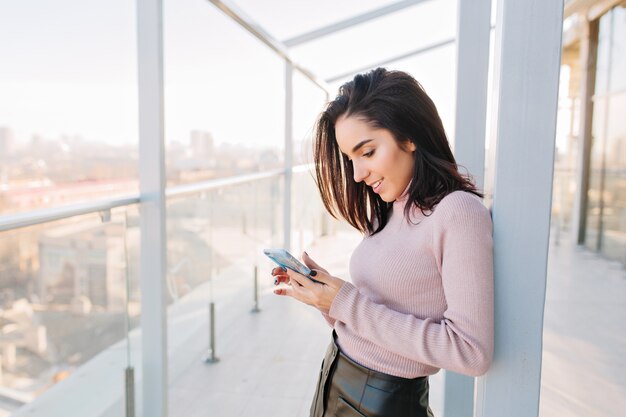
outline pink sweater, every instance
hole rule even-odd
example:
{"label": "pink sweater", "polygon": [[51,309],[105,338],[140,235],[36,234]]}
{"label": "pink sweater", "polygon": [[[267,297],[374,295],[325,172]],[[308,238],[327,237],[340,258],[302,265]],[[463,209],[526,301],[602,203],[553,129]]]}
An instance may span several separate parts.
{"label": "pink sweater", "polygon": [[408,223],[404,215],[405,196],[394,202],[388,223],[382,231],[372,236],[366,236],[354,251],[350,263],[351,282],[346,282],[337,295],[326,318],[338,334],[338,344],[343,352],[357,362],[371,369],[406,378],[435,374],[441,368],[473,376],[485,373],[493,357],[493,268],[492,225],[489,212],[477,197],[467,192],[457,191],[446,196],[434,209],[430,216],[425,216],[417,209],[413,210],[412,224]]}

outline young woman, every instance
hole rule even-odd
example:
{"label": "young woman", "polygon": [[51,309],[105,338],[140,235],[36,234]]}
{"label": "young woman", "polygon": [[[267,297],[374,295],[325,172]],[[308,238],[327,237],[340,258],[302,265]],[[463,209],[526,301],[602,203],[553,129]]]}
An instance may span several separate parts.
{"label": "young woman", "polygon": [[326,106],[317,123],[314,150],[317,184],[326,208],[336,218],[338,214],[365,235],[350,259],[351,283],[333,276],[304,253],[302,259],[315,273],[316,283],[297,273],[274,268],[275,284],[290,284],[275,290],[275,294],[290,296],[318,309],[333,329],[333,340],[324,359],[310,416],[387,416],[400,417],[433,416],[428,404],[428,377],[442,368],[473,376],[485,374],[493,357],[493,274],[492,225],[490,215],[479,199],[482,195],[468,178],[459,173],[436,107],[418,82],[406,73],[379,68],[368,73],[358,75],[340,88],[338,96]]}

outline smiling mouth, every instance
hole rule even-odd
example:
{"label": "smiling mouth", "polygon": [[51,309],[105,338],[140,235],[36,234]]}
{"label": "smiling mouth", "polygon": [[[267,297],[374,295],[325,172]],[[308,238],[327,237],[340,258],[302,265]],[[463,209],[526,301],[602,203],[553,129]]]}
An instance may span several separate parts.
{"label": "smiling mouth", "polygon": [[373,191],[377,193],[380,188],[380,186],[383,181],[382,179],[371,184]]}

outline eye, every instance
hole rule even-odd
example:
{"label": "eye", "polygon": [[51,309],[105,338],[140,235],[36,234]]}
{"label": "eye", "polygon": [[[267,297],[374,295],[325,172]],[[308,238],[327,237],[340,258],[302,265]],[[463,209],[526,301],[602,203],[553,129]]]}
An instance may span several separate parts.
{"label": "eye", "polygon": [[369,151],[363,154],[364,157],[368,158],[372,156],[373,156],[375,151],[374,150],[370,150],[372,151]]}

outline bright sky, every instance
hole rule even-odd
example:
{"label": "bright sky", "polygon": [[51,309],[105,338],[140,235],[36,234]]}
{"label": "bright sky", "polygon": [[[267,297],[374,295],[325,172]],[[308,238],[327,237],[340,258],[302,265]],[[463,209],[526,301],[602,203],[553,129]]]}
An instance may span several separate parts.
{"label": "bright sky", "polygon": [[[19,143],[26,143],[33,134],[54,138],[63,135],[80,135],[87,139],[118,144],[137,143],[137,115],[135,2],[124,0],[95,1],[91,0],[32,0],[16,1],[0,0],[0,125],[12,128]],[[198,129],[212,132],[216,141],[282,146],[284,133],[284,63],[267,48],[233,22],[206,0],[165,0],[165,57],[166,139],[188,143],[189,131]],[[362,67],[454,36],[456,20],[456,0],[429,0],[405,10],[293,49],[293,56],[323,78]],[[235,0],[237,6],[280,40],[394,2],[379,0],[311,1],[303,0]],[[409,71],[422,83],[439,108],[448,130],[452,133],[454,112],[454,45],[387,66]],[[294,136],[297,141],[307,135],[324,100],[324,94],[301,76],[295,78]],[[333,95],[339,84],[332,85]]]}

